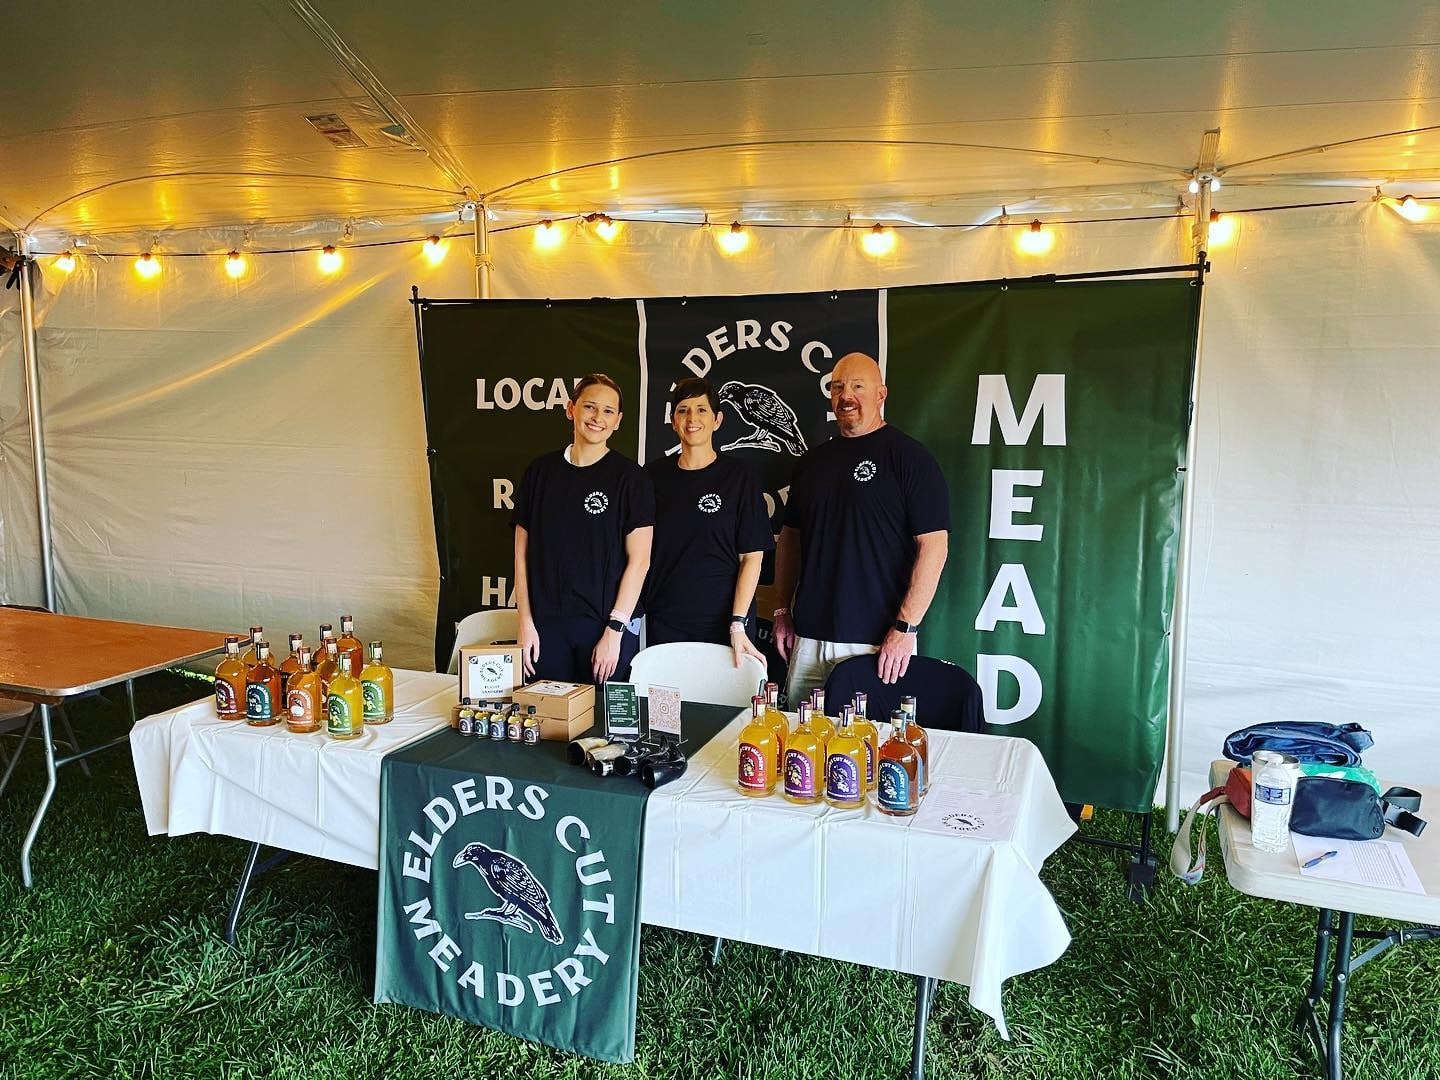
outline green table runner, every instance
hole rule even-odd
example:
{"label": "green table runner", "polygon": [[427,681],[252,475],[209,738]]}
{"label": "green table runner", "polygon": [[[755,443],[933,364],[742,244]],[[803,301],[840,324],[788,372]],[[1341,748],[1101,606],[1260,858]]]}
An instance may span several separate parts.
{"label": "green table runner", "polygon": [[[466,737],[447,729],[386,756],[381,775],[381,851],[375,999],[428,1009],[586,1056],[617,1062],[633,1061],[639,948],[639,887],[645,801],[650,792],[633,777],[598,778],[565,762],[563,743],[545,742],[533,747]],[[686,752],[692,756],[738,712],[734,707],[686,703],[681,714]]]}

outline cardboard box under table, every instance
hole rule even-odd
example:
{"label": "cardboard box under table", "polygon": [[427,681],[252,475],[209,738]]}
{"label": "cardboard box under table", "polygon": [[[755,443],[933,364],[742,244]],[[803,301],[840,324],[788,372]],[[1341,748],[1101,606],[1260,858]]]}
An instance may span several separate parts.
{"label": "cardboard box under table", "polygon": [[595,687],[591,684],[580,684],[548,680],[541,680],[515,689],[510,698],[524,710],[533,705],[541,719],[540,733],[542,739],[568,741],[583,733],[594,724]]}

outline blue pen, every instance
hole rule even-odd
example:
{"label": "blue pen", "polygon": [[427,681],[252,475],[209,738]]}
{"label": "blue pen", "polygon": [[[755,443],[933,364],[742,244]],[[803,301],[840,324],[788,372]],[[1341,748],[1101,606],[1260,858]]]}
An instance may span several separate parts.
{"label": "blue pen", "polygon": [[1327,851],[1316,857],[1309,860],[1302,864],[1302,869],[1309,869],[1318,865],[1328,859],[1337,856],[1340,852],[1333,850]]}

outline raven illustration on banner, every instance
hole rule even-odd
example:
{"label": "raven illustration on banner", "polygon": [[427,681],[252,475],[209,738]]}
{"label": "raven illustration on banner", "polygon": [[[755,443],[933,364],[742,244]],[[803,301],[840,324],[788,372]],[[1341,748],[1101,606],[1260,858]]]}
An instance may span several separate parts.
{"label": "raven illustration on banner", "polygon": [[730,380],[720,388],[718,395],[722,404],[730,406],[742,422],[750,425],[753,431],[722,447],[723,450],[744,449],[763,449],[778,453],[787,452],[793,456],[802,456],[807,449],[795,412],[776,391],[766,386]]}
{"label": "raven illustration on banner", "polygon": [[548,892],[522,860],[479,842],[471,842],[453,860],[452,867],[457,869],[469,864],[476,869],[489,888],[501,902],[501,906],[477,912],[468,912],[463,916],[468,920],[488,919],[517,927],[530,934],[537,925],[544,939],[555,945],[563,943],[564,937],[550,908]]}

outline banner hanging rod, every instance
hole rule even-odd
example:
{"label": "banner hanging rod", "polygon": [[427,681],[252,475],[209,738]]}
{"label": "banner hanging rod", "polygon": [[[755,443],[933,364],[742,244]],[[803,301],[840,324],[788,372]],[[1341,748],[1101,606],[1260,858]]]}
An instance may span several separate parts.
{"label": "banner hanging rod", "polygon": [[[1193,263],[1059,274],[1048,274],[1017,278],[996,278],[967,281],[934,283],[947,286],[973,286],[1041,284],[1116,278],[1133,278],[1171,274],[1192,274],[1201,279],[1211,269],[1208,260],[1203,259]],[[491,302],[474,298],[431,298],[418,296],[418,286],[412,286],[411,303],[419,306],[442,305],[472,305]],[[586,303],[600,300],[618,302],[634,302],[635,297],[598,297],[555,299],[551,298],[516,298],[507,299],[548,303]],[[863,289],[830,290],[831,298],[837,298],[843,293],[874,291]],[[701,297],[647,297],[646,300],[669,299],[697,299]],[[931,286],[900,286],[895,288],[923,288]],[[806,290],[808,295],[826,290]]]}

